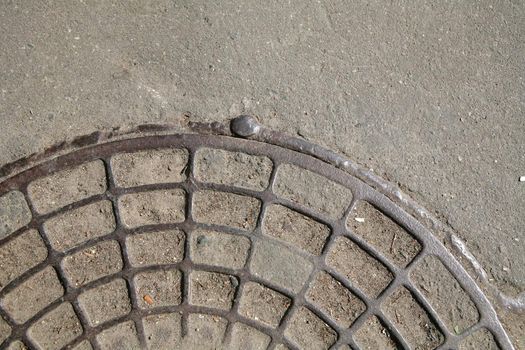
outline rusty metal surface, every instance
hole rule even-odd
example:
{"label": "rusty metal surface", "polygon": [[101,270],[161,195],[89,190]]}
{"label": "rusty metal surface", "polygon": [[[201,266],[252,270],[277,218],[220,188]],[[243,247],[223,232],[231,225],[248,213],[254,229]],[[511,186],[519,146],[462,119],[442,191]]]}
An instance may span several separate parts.
{"label": "rusty metal surface", "polygon": [[[337,340],[332,349],[346,343],[355,349],[359,348],[352,335],[361,327],[370,315],[376,315],[391,333],[400,347],[408,349],[409,345],[381,308],[381,303],[399,286],[405,286],[424,308],[446,339],[439,349],[455,349],[461,340],[482,328],[490,330],[501,349],[514,349],[490,303],[479,287],[454,257],[424,225],[398,205],[354,174],[358,169],[352,167],[352,163],[315,145],[264,128],[248,117],[236,119],[231,125],[233,134],[243,138],[232,137],[227,127],[219,125],[205,125],[193,126],[199,133],[138,137],[99,144],[96,137],[78,145],[80,149],[42,163],[9,178],[0,184],[0,195],[11,190],[20,190],[28,199],[27,184],[33,180],[94,159],[101,159],[105,164],[108,181],[107,192],[77,202],[45,215],[40,215],[31,207],[33,218],[29,224],[0,241],[1,244],[16,237],[29,228],[43,232],[42,225],[48,219],[67,211],[101,199],[112,201],[117,222],[117,229],[109,235],[93,239],[67,252],[68,256],[96,242],[115,239],[120,244],[125,264],[122,271],[99,279],[79,288],[70,285],[60,271],[60,263],[65,254],[54,250],[45,235],[41,235],[50,253],[45,261],[26,272],[0,292],[0,297],[12,290],[23,280],[46,266],[54,266],[66,291],[64,296],[42,310],[23,325],[18,325],[1,309],[0,314],[14,329],[8,340],[20,339],[31,345],[25,331],[38,319],[63,301],[71,301],[85,332],[69,346],[80,343],[83,339],[90,339],[95,348],[94,336],[102,330],[125,320],[134,320],[142,344],[145,348],[145,337],[140,320],[146,315],[177,311],[183,314],[183,328],[190,312],[219,315],[230,321],[225,338],[229,338],[233,322],[243,322],[271,336],[270,350],[281,342],[291,349],[298,348],[282,336],[293,310],[304,304],[337,332]],[[282,204],[329,226],[332,231],[321,256],[315,258],[314,270],[304,288],[295,295],[279,286],[252,275],[247,268],[235,270],[207,265],[195,265],[189,258],[187,245],[184,260],[178,264],[137,268],[130,266],[124,244],[125,236],[146,230],[181,229],[187,234],[186,246],[194,229],[205,227],[244,236],[255,242],[261,239],[261,226],[266,207],[275,203]],[[132,296],[133,309],[130,314],[96,327],[91,327],[83,316],[76,297],[83,291],[121,276],[132,290],[134,274],[141,271],[162,269],[172,266],[184,272],[182,302],[179,306],[161,307],[151,310],[141,310]],[[241,286],[248,281],[255,281],[271,288],[292,299],[292,304],[277,328],[266,327],[238,314],[238,298],[230,312],[188,304],[188,273],[194,269],[220,272],[237,276]],[[435,255],[456,278],[475,304],[480,316],[479,322],[459,335],[449,331],[440,316],[410,280],[409,275],[416,263],[428,255]],[[352,190],[354,197],[343,218],[338,220],[326,218],[309,209],[276,196],[272,189],[276,170],[280,164],[293,164],[319,174]],[[202,146],[267,156],[274,162],[274,169],[267,189],[260,192],[228,186],[198,182],[193,175],[193,155]],[[115,185],[109,159],[115,153],[164,147],[182,147],[188,149],[190,156],[186,179],[183,183],[146,185],[130,188],[119,188]],[[349,230],[345,224],[348,213],[358,200],[367,200],[407,229],[422,245],[422,250],[405,269],[394,265],[366,241]],[[121,194],[168,188],[182,188],[187,194],[186,220],[180,224],[166,224],[128,229],[122,225],[116,209],[116,201]],[[199,224],[192,219],[192,195],[198,189],[211,189],[251,196],[260,200],[263,204],[254,232],[249,234],[237,229]],[[389,269],[395,277],[388,287],[375,299],[368,297],[325,263],[326,251],[340,235],[348,237]],[[349,328],[341,328],[324,313],[305,299],[305,293],[316,271],[327,270],[366,304],[366,309]],[[238,287],[237,296],[242,291]]]}

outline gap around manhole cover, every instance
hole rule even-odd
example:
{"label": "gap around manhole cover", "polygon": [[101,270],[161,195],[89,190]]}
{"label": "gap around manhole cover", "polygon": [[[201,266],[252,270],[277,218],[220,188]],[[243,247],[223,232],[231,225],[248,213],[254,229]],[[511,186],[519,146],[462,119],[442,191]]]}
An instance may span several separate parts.
{"label": "gap around manhole cover", "polygon": [[[181,134],[141,137],[137,135],[118,141],[86,145],[12,176],[0,184],[0,342],[3,348],[70,349],[186,349],[190,348],[261,349],[386,349],[390,348],[447,349],[513,348],[488,300],[456,260],[423,225],[369,185],[333,165],[316,146],[265,129],[246,116],[232,123],[233,132],[250,140],[215,134]],[[229,129],[214,125],[207,130],[227,134]]]}

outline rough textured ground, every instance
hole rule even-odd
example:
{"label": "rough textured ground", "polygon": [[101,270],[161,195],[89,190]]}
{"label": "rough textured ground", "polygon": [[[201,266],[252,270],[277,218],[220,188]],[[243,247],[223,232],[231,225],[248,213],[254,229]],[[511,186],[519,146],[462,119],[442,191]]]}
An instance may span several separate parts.
{"label": "rough textured ground", "polygon": [[185,123],[189,120],[224,120],[242,113],[255,113],[264,124],[327,146],[346,155],[395,182],[452,226],[487,271],[492,282],[508,295],[515,296],[525,289],[524,219],[525,185],[517,180],[525,171],[525,120],[524,116],[525,90],[525,5],[519,1],[439,2],[427,1],[388,3],[380,1],[344,2],[237,2],[135,1],[118,4],[100,1],[62,1],[26,2],[4,1],[0,6],[0,119],[3,125],[0,140],[0,164],[12,161],[74,135],[118,126],[156,122]]}

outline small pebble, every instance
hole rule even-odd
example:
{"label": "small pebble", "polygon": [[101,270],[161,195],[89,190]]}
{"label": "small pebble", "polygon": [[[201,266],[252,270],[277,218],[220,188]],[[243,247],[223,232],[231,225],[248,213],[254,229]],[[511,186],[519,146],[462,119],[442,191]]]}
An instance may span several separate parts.
{"label": "small pebble", "polygon": [[143,300],[149,305],[152,305],[154,302],[151,296],[146,294],[146,295],[143,296]]}

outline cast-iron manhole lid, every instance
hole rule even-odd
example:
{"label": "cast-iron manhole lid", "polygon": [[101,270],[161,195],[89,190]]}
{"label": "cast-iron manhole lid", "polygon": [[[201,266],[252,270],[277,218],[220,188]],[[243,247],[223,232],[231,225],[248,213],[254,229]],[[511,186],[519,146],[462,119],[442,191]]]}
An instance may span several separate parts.
{"label": "cast-iron manhole lid", "polygon": [[395,348],[440,349],[468,349],[496,345],[505,350],[513,348],[486,296],[454,257],[422,223],[377,188],[353,163],[311,143],[266,129],[249,117],[239,117],[230,124],[193,125],[191,133],[144,135],[145,131],[166,131],[159,128],[139,129],[143,132],[109,141],[106,134],[93,134],[34,157],[0,169],[0,224],[0,348],[61,349],[143,348],[160,349],[188,348],[349,349]]}

